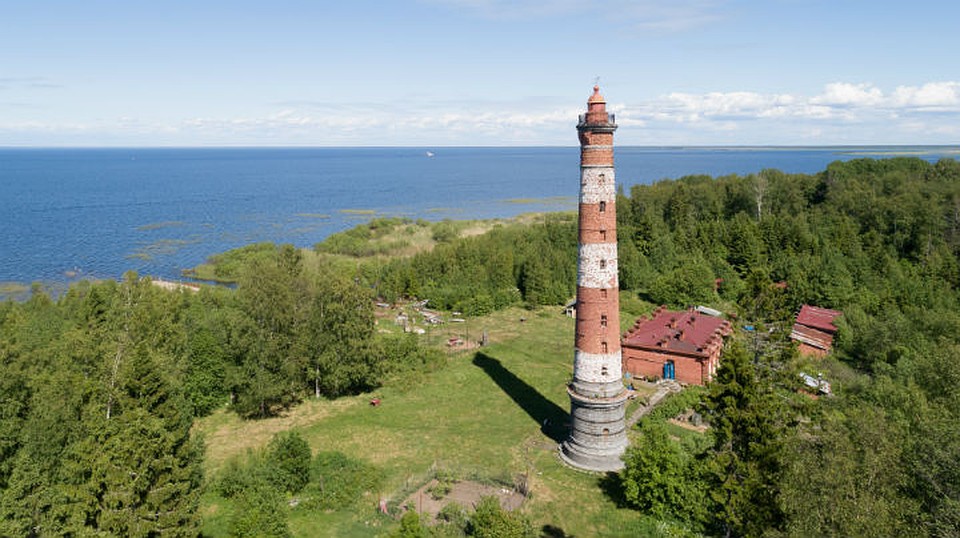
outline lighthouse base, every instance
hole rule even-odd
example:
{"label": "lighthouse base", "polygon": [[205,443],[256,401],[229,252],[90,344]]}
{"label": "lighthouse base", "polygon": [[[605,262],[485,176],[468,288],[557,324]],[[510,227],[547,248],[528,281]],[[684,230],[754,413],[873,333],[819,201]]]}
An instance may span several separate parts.
{"label": "lighthouse base", "polygon": [[579,469],[598,472],[620,471],[625,467],[621,458],[628,444],[625,426],[625,412],[627,397],[625,389],[616,396],[609,398],[589,398],[581,395],[568,388],[571,404],[571,423],[569,437],[561,444],[560,457],[566,464]]}

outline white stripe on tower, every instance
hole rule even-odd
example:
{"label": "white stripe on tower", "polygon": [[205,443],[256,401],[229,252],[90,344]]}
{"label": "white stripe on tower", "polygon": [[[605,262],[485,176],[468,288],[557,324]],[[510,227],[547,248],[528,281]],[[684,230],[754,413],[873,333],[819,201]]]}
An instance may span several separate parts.
{"label": "white stripe on tower", "polygon": [[577,379],[593,383],[609,383],[617,381],[620,377],[621,373],[621,353],[617,353],[597,354],[585,352],[578,349],[575,351],[574,364],[574,368],[577,373]]}
{"label": "white stripe on tower", "polygon": [[617,243],[580,243],[579,248],[578,273],[578,286],[586,288],[607,289],[618,289],[617,248]]}
{"label": "white stripe on tower", "polygon": [[581,179],[580,204],[599,204],[600,201],[615,202],[616,197],[615,178],[615,170],[613,166],[592,166],[588,167],[583,167],[581,171]]}

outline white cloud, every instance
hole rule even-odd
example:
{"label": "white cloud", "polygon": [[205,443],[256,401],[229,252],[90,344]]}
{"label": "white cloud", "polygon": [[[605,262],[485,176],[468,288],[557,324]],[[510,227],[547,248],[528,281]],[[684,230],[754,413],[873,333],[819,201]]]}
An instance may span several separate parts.
{"label": "white cloud", "polygon": [[41,89],[52,89],[61,88],[62,86],[53,82],[48,77],[32,76],[26,77],[0,77],[0,90],[17,89],[26,89],[30,90]]}
{"label": "white cloud", "polygon": [[288,108],[264,117],[226,118],[197,117],[184,120],[177,127],[183,131],[196,133],[200,136],[228,133],[234,136],[253,136],[272,132],[313,144],[375,145],[462,144],[505,144],[514,143],[543,144],[543,133],[562,130],[568,140],[576,140],[569,132],[575,122],[579,111],[574,108],[529,109],[516,103],[492,103],[466,106],[452,102],[444,107],[407,104],[385,107],[381,104],[353,104],[347,111],[326,105],[306,104],[307,111]]}
{"label": "white cloud", "polygon": [[[243,116],[206,116],[153,120],[122,116],[113,120],[59,125],[54,122],[0,120],[0,144],[22,144],[24,140],[56,140],[53,134],[70,143],[85,145],[109,144],[258,145],[575,145],[574,125],[585,104],[547,99],[520,98],[512,101],[405,101],[339,104],[302,101],[273,104],[273,112]],[[901,86],[887,92],[873,85],[853,82],[835,82],[814,93],[766,93],[746,90],[725,92],[674,92],[651,99],[612,101],[607,105],[619,124],[618,142],[628,144],[664,144],[751,145],[755,144],[840,143],[960,143],[960,81],[935,81],[909,86]]]}
{"label": "white cloud", "polygon": [[777,96],[767,96],[753,92],[740,91],[724,93],[720,92],[712,92],[704,94],[673,93],[668,95],[666,99],[668,103],[674,104],[684,110],[693,112],[699,116],[720,116],[724,117],[752,115],[769,108],[777,103]]}
{"label": "white cloud", "polygon": [[667,133],[677,138],[674,143],[745,144],[836,143],[956,143],[960,129],[957,120],[960,115],[960,81],[937,81],[914,86],[902,86],[888,93],[873,84],[842,82],[829,83],[817,94],[771,94],[748,91],[691,93],[670,93],[646,102],[626,104],[618,115],[621,125],[642,124],[650,137],[634,143],[670,143],[662,137]]}
{"label": "white cloud", "polygon": [[810,102],[816,105],[839,106],[873,106],[882,102],[884,98],[881,90],[869,84],[856,84],[837,82],[826,85],[824,93],[811,99]]}
{"label": "white cloud", "polygon": [[920,108],[931,107],[957,107],[960,103],[960,82],[933,82],[918,86],[898,86],[894,92],[893,97],[894,104],[901,107],[916,107]]}
{"label": "white cloud", "polygon": [[755,120],[787,120],[794,118],[817,120],[858,121],[873,119],[893,119],[932,107],[942,112],[960,112],[960,82],[930,82],[921,86],[900,86],[889,97],[880,89],[872,85],[840,82],[828,84],[821,93],[811,96],[796,94],[765,94],[747,91],[694,93],[671,93],[647,103],[623,106],[623,114],[630,118],[651,119],[684,123],[708,121]]}

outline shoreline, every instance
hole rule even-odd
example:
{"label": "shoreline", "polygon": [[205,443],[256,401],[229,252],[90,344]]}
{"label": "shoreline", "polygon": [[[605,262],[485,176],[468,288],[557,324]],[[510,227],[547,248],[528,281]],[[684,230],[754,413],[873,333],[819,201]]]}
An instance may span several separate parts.
{"label": "shoreline", "polygon": [[[196,291],[203,285],[233,287],[237,284],[235,279],[217,277],[212,273],[213,259],[218,256],[268,243],[274,246],[286,244],[260,241],[247,243],[233,248],[208,254],[204,261],[191,267],[180,268],[177,275],[142,273],[131,267],[117,277],[102,277],[84,273],[75,269],[63,272],[63,279],[34,280],[30,282],[20,281],[0,281],[0,301],[10,300],[21,301],[29,299],[32,287],[36,284],[51,297],[57,298],[76,283],[84,281],[97,282],[107,280],[120,281],[128,271],[137,271],[138,278],[150,278],[155,285],[167,288],[183,287]],[[472,219],[445,218],[440,220],[414,219],[402,216],[393,216],[375,211],[363,213],[363,218],[356,220],[353,226],[328,235],[313,245],[305,246],[293,245],[298,249],[316,252],[315,247],[335,235],[366,227],[373,221],[380,219],[392,220],[396,219],[405,220],[412,224],[423,221],[432,226],[445,222],[452,222],[460,231],[461,236],[477,235],[486,232],[498,225],[513,224],[529,225],[548,215],[574,214],[575,209],[523,212],[507,217]],[[522,201],[504,200],[503,205],[547,205],[555,203],[555,196],[539,199],[527,199]],[[377,254],[368,256],[345,257],[359,259],[384,255]],[[328,253],[329,257],[345,255]]]}
{"label": "shoreline", "polygon": [[[100,148],[101,154],[62,153],[57,149],[6,150],[5,159],[11,167],[10,179],[0,186],[0,195],[10,200],[12,210],[0,222],[8,233],[1,241],[0,280],[28,286],[37,281],[48,289],[61,290],[78,280],[120,278],[126,270],[165,279],[193,279],[182,272],[204,263],[211,256],[257,242],[288,243],[308,249],[333,234],[378,217],[467,220],[511,217],[527,212],[575,210],[576,178],[566,170],[575,147],[449,147],[428,160],[418,151],[401,148],[303,148],[292,153],[265,147],[245,153],[243,148],[195,148],[183,152],[169,148],[149,148],[150,158],[135,159],[138,149]],[[883,158],[908,155],[928,161],[960,157],[960,145],[845,145],[827,146],[617,146],[618,181],[627,193],[631,187],[691,176],[751,175],[763,170],[780,170],[788,174],[817,174],[832,162],[862,157]]]}

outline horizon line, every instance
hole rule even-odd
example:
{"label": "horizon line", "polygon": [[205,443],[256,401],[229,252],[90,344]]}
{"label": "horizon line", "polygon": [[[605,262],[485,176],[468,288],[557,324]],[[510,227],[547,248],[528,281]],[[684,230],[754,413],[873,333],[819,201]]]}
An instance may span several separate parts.
{"label": "horizon line", "polygon": [[[219,149],[413,149],[420,150],[443,149],[514,149],[535,148],[558,149],[577,149],[580,145],[445,145],[128,145],[0,145],[0,150],[34,150],[71,149],[77,150],[94,149]],[[912,144],[908,143],[886,144],[853,144],[842,144],[729,144],[725,145],[711,144],[673,144],[663,145],[619,144],[614,148],[681,149],[797,149],[830,148],[939,148],[960,150],[960,143],[938,144]]]}

